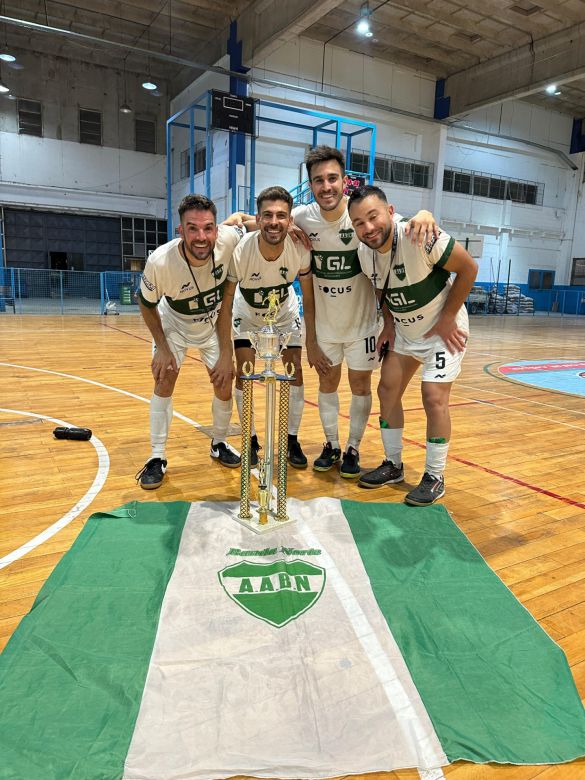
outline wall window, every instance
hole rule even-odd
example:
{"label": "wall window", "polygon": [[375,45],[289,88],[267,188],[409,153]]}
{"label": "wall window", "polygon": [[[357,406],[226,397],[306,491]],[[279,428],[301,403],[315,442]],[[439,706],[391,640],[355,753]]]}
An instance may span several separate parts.
{"label": "wall window", "polygon": [[102,117],[101,112],[85,109],[79,109],[79,139],[81,143],[96,145],[102,145]]}
{"label": "wall window", "polygon": [[165,220],[148,219],[136,217],[123,217],[121,222],[122,234],[122,251],[124,257],[147,258],[150,253],[159,246],[167,242],[167,224]]}
{"label": "wall window", "polygon": [[530,289],[540,289],[544,290],[553,288],[555,272],[551,270],[532,269],[529,270],[528,285]]}
{"label": "wall window", "polygon": [[[196,175],[206,170],[206,147],[205,143],[200,143],[195,146],[194,161],[194,174]],[[189,149],[186,149],[181,152],[180,159],[180,179],[188,179],[190,174],[189,167]]]}
{"label": "wall window", "polygon": [[135,150],[139,152],[144,152],[154,154],[156,153],[156,125],[155,121],[136,118],[135,123]]}
{"label": "wall window", "polygon": [[18,99],[17,107],[18,109],[18,118],[19,134],[24,134],[42,137],[42,104],[38,101],[23,99]]}
{"label": "wall window", "polygon": [[585,286],[585,258],[573,258],[572,265],[571,279],[570,284],[573,286]]}
{"label": "wall window", "polygon": [[535,205],[542,205],[543,201],[544,184],[492,176],[485,173],[460,169],[444,169],[443,190],[463,194],[471,194],[476,196],[502,200],[508,199],[514,202]]}
{"label": "wall window", "polygon": [[[426,188],[432,188],[434,167],[432,163],[427,163],[399,157],[380,154],[376,156],[374,162],[374,181]],[[369,154],[360,149],[351,153],[349,163],[349,169],[355,173],[369,174]]]}

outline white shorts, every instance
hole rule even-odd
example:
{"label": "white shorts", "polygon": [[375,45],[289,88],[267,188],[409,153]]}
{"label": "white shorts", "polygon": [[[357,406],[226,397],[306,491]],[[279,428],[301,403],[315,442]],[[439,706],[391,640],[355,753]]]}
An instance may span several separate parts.
{"label": "white shorts", "polygon": [[[177,363],[177,367],[180,368],[183,362],[188,349],[195,348],[199,350],[200,356],[208,369],[212,369],[216,364],[220,354],[219,342],[215,331],[213,331],[207,340],[200,344],[187,344],[183,335],[174,330],[165,331],[165,336]],[[156,350],[156,346],[153,341],[153,355]]]}
{"label": "white shorts", "polygon": [[348,368],[357,371],[372,371],[380,367],[376,345],[378,333],[378,328],[374,327],[368,336],[365,336],[355,341],[341,343],[325,342],[318,339],[319,345],[327,357],[330,359],[333,366],[339,365],[345,360]]}
{"label": "white shorts", "polygon": [[454,381],[460,373],[462,360],[466,350],[453,354],[449,351],[441,337],[433,337],[428,339],[408,340],[398,332],[395,339],[394,351],[399,354],[412,357],[423,365],[422,374],[422,381],[442,383],[449,383]]}
{"label": "white shorts", "polygon": [[[234,315],[233,322],[233,329],[234,339],[239,340],[245,339],[250,340],[250,333],[255,333],[266,324],[262,316],[252,317],[239,313]],[[291,335],[287,343],[287,347],[301,347],[302,343],[302,325],[300,315],[290,316],[276,322],[274,326],[276,330],[282,333],[290,333]]]}

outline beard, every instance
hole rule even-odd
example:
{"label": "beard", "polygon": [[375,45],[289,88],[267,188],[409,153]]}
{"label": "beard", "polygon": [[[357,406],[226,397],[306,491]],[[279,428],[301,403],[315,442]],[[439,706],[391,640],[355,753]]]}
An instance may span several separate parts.
{"label": "beard", "polygon": [[382,230],[381,234],[378,235],[371,240],[371,241],[365,238],[362,239],[363,243],[367,245],[369,248],[377,250],[385,244],[388,240],[392,232],[392,222],[390,226]]}

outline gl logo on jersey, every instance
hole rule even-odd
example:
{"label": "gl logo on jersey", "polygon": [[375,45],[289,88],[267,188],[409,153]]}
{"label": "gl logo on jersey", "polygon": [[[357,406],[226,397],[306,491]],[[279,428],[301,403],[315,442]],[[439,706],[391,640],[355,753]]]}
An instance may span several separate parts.
{"label": "gl logo on jersey", "polygon": [[339,231],[339,235],[342,242],[346,245],[350,243],[353,237],[354,232],[351,228],[349,229],[343,229]]}
{"label": "gl logo on jersey", "polygon": [[407,299],[403,292],[393,292],[387,295],[391,305],[397,307],[402,307],[411,305],[415,303],[415,299]]}
{"label": "gl logo on jersey", "polygon": [[279,269],[282,278],[286,280],[288,271],[288,268],[283,266],[282,265]]}
{"label": "gl logo on jersey", "polygon": [[352,267],[351,262],[348,261],[346,257],[342,256],[334,256],[327,257],[327,270],[332,272],[335,271],[349,271]]}
{"label": "gl logo on jersey", "polygon": [[394,267],[394,271],[399,280],[404,280],[406,277],[405,265],[403,264],[399,264]]}
{"label": "gl logo on jersey", "polygon": [[217,279],[221,277],[223,272],[223,264],[221,264],[216,267],[213,268],[212,272],[213,278]]}
{"label": "gl logo on jersey", "polygon": [[219,288],[206,292],[199,296],[197,296],[189,302],[189,307],[192,309],[196,309],[203,308],[208,309],[213,307],[220,303],[222,297],[220,288]]}

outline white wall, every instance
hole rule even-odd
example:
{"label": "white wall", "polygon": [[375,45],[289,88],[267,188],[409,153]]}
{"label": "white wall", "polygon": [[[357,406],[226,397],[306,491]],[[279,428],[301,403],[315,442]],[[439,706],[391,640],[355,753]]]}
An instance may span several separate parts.
{"label": "white wall", "polygon": [[[377,127],[377,151],[434,164],[434,185],[432,190],[385,183],[381,185],[400,213],[411,214],[422,208],[431,208],[443,225],[458,239],[483,237],[484,245],[479,280],[493,282],[498,263],[507,270],[510,263],[510,281],[525,284],[530,268],[554,269],[557,284],[569,282],[572,256],[585,256],[585,242],[585,198],[579,184],[582,178],[581,154],[574,159],[581,167],[579,171],[572,170],[568,161],[572,118],[566,115],[516,100],[477,111],[452,124],[433,121],[435,78],[302,37],[286,44],[252,69],[251,94],[255,97],[375,123]],[[298,181],[300,164],[312,138],[311,132],[262,124],[256,159],[256,192],[275,182],[292,188]],[[538,183],[543,190],[543,206],[531,206],[466,195],[442,192],[444,167],[462,169]],[[173,104],[174,109],[183,106],[210,87],[227,90],[228,80],[209,73],[183,93]],[[368,142],[356,140],[353,148],[368,149]],[[281,82],[275,87],[262,83],[263,79]],[[221,156],[223,166],[228,157]]]}
{"label": "white wall", "polygon": [[[46,55],[35,57],[24,55],[24,70],[10,72],[11,93],[21,98],[41,101],[43,114],[43,138],[18,134],[17,101],[0,97],[0,204],[112,214],[129,214],[166,218],[165,124],[168,108],[165,96],[153,97],[140,87],[140,74],[127,73],[125,91],[123,74],[116,70]],[[79,108],[102,112],[102,146],[79,143]],[[135,152],[135,121],[136,117],[155,121],[157,128],[157,155]],[[135,111],[127,116],[118,110],[125,98]]]}

